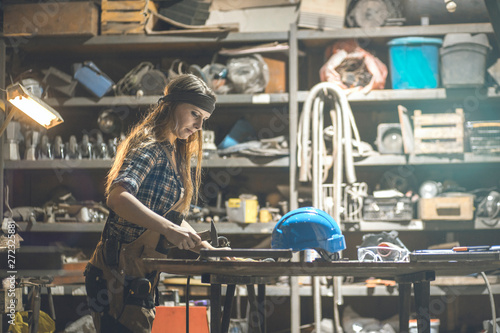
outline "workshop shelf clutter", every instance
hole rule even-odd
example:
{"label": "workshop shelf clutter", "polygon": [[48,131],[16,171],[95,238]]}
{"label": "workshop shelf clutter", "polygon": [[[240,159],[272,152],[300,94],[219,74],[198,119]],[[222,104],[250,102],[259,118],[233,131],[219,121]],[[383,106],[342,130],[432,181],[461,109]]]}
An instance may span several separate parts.
{"label": "workshop shelf clutter", "polygon": [[[204,178],[203,197],[188,217],[197,231],[207,230],[209,221],[215,220],[219,234],[228,234],[233,247],[267,247],[275,223],[293,207],[312,205],[311,183],[289,178],[297,171],[296,149],[297,125],[307,94],[320,80],[320,68],[326,63],[335,43],[358,39],[364,59],[345,56],[346,61],[334,69],[349,89],[347,96],[362,141],[355,151],[354,164],[360,184],[345,187],[339,224],[346,238],[344,257],[354,260],[363,234],[397,230],[410,251],[449,242],[493,243],[500,235],[500,202],[498,170],[500,154],[499,78],[490,68],[498,57],[498,44],[490,22],[441,24],[435,31],[432,25],[410,25],[404,21],[404,13],[389,0],[376,0],[388,8],[389,17],[364,17],[378,28],[360,26],[365,1],[335,1],[335,10],[317,11],[319,0],[285,1],[277,0],[253,5],[217,0],[210,1],[219,14],[218,19],[241,18],[240,31],[234,21],[218,21],[209,16],[204,24],[190,25],[211,12],[203,7],[207,2],[187,0],[170,16],[165,1],[105,1],[82,1],[17,4],[8,0],[4,7],[4,36],[0,59],[5,65],[3,88],[12,80],[18,80],[64,116],[64,123],[45,132],[23,119],[14,119],[5,130],[1,172],[10,193],[0,196],[5,217],[11,207],[26,244],[62,242],[70,254],[84,261],[97,242],[109,210],[105,204],[103,181],[115,155],[116,147],[126,130],[157,102],[165,82],[181,73],[190,72],[203,78],[217,93],[217,109],[204,130]],[[476,328],[481,324],[458,314],[468,310],[463,303],[440,314],[441,322],[433,321],[432,332],[457,330],[460,325]],[[347,304],[358,305],[355,296],[366,296],[363,301],[371,302],[365,284],[343,285]],[[275,16],[303,2],[290,22],[276,22],[276,31],[268,26]],[[271,318],[268,331],[288,329],[288,320]],[[58,330],[77,318],[74,312],[55,320]],[[325,124],[325,152],[332,155],[331,146],[331,124]],[[35,17],[57,18],[58,25],[29,19]],[[26,14],[31,25],[20,26],[19,13]],[[205,308],[195,314],[205,328]],[[71,289],[64,279],[55,279],[57,283]],[[245,22],[260,17],[266,23]],[[375,79],[380,88],[368,89]],[[239,69],[231,73],[229,67],[235,64]],[[325,123],[334,121],[325,113]],[[333,170],[325,178],[331,182]]]}

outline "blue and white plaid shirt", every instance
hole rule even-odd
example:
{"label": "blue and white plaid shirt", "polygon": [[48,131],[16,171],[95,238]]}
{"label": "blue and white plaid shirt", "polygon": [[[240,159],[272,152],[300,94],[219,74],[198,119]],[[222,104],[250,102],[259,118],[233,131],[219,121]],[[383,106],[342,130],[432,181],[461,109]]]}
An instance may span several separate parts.
{"label": "blue and white plaid shirt", "polygon": [[[112,182],[111,189],[118,185],[124,188],[133,195],[151,210],[177,224],[181,224],[183,216],[171,211],[167,216],[168,210],[179,200],[183,190],[182,182],[180,177],[175,171],[174,167],[168,158],[167,153],[170,147],[166,144],[156,143],[152,143],[129,152],[118,175]],[[104,232],[105,239],[110,238],[116,238],[123,243],[129,243],[137,239],[146,229],[134,223],[128,222],[110,210],[110,214],[107,220]]]}

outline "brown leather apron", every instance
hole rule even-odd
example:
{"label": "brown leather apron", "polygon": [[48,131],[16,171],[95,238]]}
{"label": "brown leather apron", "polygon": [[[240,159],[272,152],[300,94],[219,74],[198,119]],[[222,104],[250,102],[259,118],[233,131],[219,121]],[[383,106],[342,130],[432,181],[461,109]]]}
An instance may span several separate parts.
{"label": "brown leather apron", "polygon": [[[134,304],[127,304],[127,292],[123,291],[132,284],[134,278],[142,278],[149,277],[151,283],[151,287],[149,293],[150,298],[154,300],[155,287],[158,283],[159,273],[147,269],[143,263],[143,258],[164,258],[167,256],[160,253],[155,250],[161,235],[155,231],[147,230],[134,241],[128,244],[122,244],[119,251],[119,263],[117,267],[112,268],[107,265],[104,260],[104,240],[100,241],[89,263],[102,270],[103,277],[106,281],[109,306],[108,314],[130,330],[135,333],[150,333],[155,315],[155,311],[154,306],[150,309]],[[100,332],[100,321],[102,313],[93,312],[94,323],[96,327],[97,332]]]}

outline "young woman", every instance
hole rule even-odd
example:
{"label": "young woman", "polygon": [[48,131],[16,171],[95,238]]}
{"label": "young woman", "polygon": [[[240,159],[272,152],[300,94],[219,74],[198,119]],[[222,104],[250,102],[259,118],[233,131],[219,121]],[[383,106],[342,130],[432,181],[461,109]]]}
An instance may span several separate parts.
{"label": "young woman", "polygon": [[[106,185],[107,204],[111,210],[100,240],[85,272],[87,296],[97,332],[150,333],[155,315],[156,288],[160,272],[148,270],[142,263],[142,258],[163,258],[165,254],[160,245],[163,237],[180,249],[198,252],[200,248],[213,248],[209,243],[203,242],[193,229],[184,219],[193,198],[197,197],[201,177],[202,135],[201,129],[204,121],[209,118],[215,107],[215,95],[202,80],[191,74],[181,75],[170,81],[156,107],[132,129],[127,137],[120,145],[113,165],[108,175]],[[191,160],[193,156],[197,157],[197,164],[192,177]]]}

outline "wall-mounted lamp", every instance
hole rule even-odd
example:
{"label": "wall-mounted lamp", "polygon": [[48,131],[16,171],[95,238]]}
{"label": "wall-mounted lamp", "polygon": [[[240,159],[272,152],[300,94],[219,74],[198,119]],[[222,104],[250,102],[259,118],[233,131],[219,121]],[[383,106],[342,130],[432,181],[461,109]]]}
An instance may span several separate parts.
{"label": "wall-mounted lamp", "polygon": [[[7,116],[0,130],[0,137],[2,136],[8,124],[12,119],[17,110],[20,110],[28,116],[47,129],[56,126],[64,121],[57,111],[44,102],[39,98],[34,95],[19,83],[8,86],[7,89],[7,101],[16,107],[7,115]],[[5,113],[6,109],[4,109]]]}

